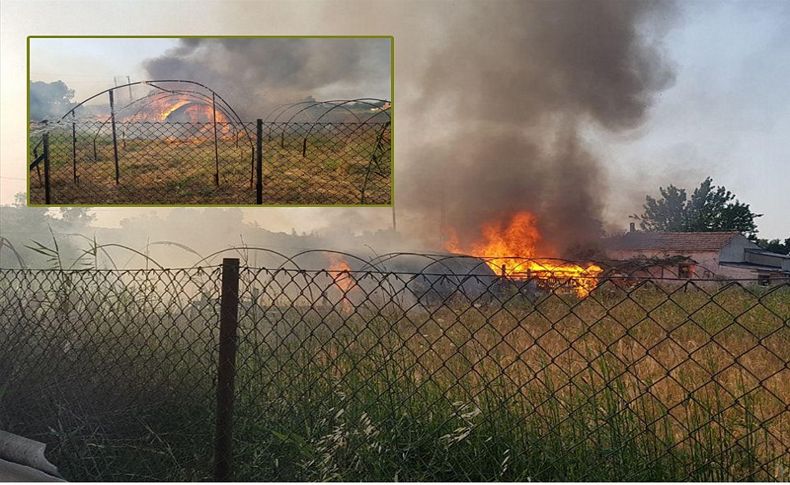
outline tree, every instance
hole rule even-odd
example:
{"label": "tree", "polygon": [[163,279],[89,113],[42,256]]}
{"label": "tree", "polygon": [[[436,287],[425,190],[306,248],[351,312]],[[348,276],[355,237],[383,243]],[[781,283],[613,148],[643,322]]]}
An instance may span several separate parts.
{"label": "tree", "polygon": [[31,121],[41,121],[45,119],[58,119],[74,106],[72,100],[74,96],[74,90],[69,88],[63,81],[57,81],[50,83],[37,81],[30,84],[29,98],[30,102],[29,107],[30,117]]}
{"label": "tree", "polygon": [[657,199],[648,195],[643,206],[644,212],[640,215],[631,215],[633,219],[640,221],[640,229],[647,231],[711,232],[718,231],[736,231],[747,234],[751,238],[755,238],[757,231],[755,219],[763,215],[751,212],[749,205],[739,202],[732,193],[724,187],[714,186],[709,176],[693,192],[689,199],[686,190],[671,185],[659,188],[662,197]]}
{"label": "tree", "polygon": [[95,219],[95,215],[88,210],[90,209],[79,207],[61,207],[59,210],[61,220],[68,225],[79,229],[89,226]]}
{"label": "tree", "polygon": [[790,254],[790,238],[786,238],[783,242],[779,239],[758,239],[755,241],[759,246],[768,251],[780,254]]}

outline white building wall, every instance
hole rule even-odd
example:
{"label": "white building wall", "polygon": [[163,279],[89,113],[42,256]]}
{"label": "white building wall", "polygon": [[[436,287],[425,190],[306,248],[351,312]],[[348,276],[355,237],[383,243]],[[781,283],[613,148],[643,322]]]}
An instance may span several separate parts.
{"label": "white building wall", "polygon": [[735,235],[726,246],[722,248],[720,255],[720,262],[745,262],[745,248],[759,249],[758,245],[754,243],[744,236],[740,235]]}
{"label": "white building wall", "polygon": [[757,279],[758,274],[756,270],[748,268],[742,268],[727,266],[720,266],[717,275],[725,278],[736,279]]}

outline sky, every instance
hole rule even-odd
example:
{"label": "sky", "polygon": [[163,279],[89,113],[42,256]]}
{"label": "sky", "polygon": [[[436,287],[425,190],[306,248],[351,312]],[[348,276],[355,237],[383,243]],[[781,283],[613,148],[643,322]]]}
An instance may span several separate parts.
{"label": "sky", "polygon": [[[208,38],[193,52],[187,56],[176,54],[182,46],[179,38],[32,38],[30,42],[30,81],[52,82],[62,80],[74,91],[74,101],[80,101],[106,89],[117,79],[118,84],[126,83],[127,78],[132,81],[162,79],[162,76],[152,76],[145,63],[159,58],[169,78],[183,78],[184,74],[172,73],[163,59],[190,59],[194,62],[204,62],[196,74],[204,77],[189,79],[207,84],[227,99],[246,100],[253,96],[260,98],[283,86],[262,86],[265,82],[250,82],[251,73],[261,70],[277,71],[270,57],[258,60],[254,70],[251,62],[233,61],[225,57],[223,66],[221,56],[228,56],[227,51],[209,49],[226,40]],[[309,93],[317,99],[340,99],[362,97],[389,99],[391,95],[391,85],[389,77],[390,54],[389,39],[292,39],[296,43],[316,49],[322,45],[337,44],[331,51],[321,50],[317,56],[301,58],[295,55],[295,59],[307,61],[291,72],[290,58],[283,62],[284,79],[275,79],[288,86],[324,81]],[[342,65],[342,56],[347,54],[355,47],[359,47],[365,63],[341,81],[319,79],[328,70],[316,65],[320,60],[329,65]],[[262,47],[273,44],[277,39],[258,38],[254,40]],[[249,49],[243,49],[249,53],[267,54],[275,49]],[[134,97],[142,95],[146,88],[135,87]],[[94,99],[93,103],[108,103],[105,97]],[[295,100],[289,99],[273,101],[276,105]],[[361,72],[369,76],[363,79],[353,75]],[[232,39],[226,41],[244,43],[247,39]],[[219,76],[210,67],[219,71]]]}
{"label": "sky", "polygon": [[[674,85],[661,94],[645,125],[625,140],[604,137],[596,144],[598,153],[608,157],[623,186],[620,199],[627,203],[630,182],[642,190],[642,179],[656,180],[681,186],[687,179],[691,188],[710,175],[717,185],[724,185],[755,211],[765,215],[757,220],[761,237],[790,238],[790,78],[790,2],[685,2],[679,24],[667,33],[665,40],[668,56],[675,68],[676,78]],[[611,210],[621,210],[613,199]]]}
{"label": "sky", "polygon": [[53,82],[62,79],[75,93],[74,100],[82,100],[113,85],[116,75],[119,84],[124,83],[127,75],[134,80],[148,79],[143,64],[145,60],[158,56],[177,45],[177,39],[164,38],[154,39],[143,38],[125,39],[39,39],[30,40],[30,80],[35,81]]}
{"label": "sky", "polygon": [[[611,134],[592,125],[585,132],[585,142],[605,163],[608,180],[604,214],[610,225],[628,227],[628,215],[639,211],[646,192],[656,193],[658,186],[672,183],[692,189],[708,176],[729,189],[756,212],[766,214],[757,221],[761,238],[790,238],[790,74],[790,2],[776,1],[728,2],[697,1],[679,3],[677,18],[668,23],[661,43],[676,80],[658,96],[641,127],[625,133]],[[0,97],[0,203],[10,203],[25,186],[25,40],[27,35],[162,35],[252,35],[395,35],[395,118],[396,212],[398,205],[398,174],[409,169],[410,158],[430,136],[430,130],[409,121],[417,118],[420,72],[426,68],[424,50],[430,48],[432,29],[450,2],[311,2],[195,1],[187,9],[182,2],[139,1],[95,1],[5,0],[0,20],[2,52]],[[172,46],[173,40],[131,41],[120,56],[115,46],[36,53],[34,81],[62,79],[84,96],[112,85],[114,75],[143,76],[142,61]],[[245,218],[271,230],[307,232],[321,229],[337,220],[339,209],[245,209]],[[352,230],[384,228],[391,224],[390,209],[342,209],[343,218]],[[96,211],[100,225],[115,226],[124,218],[154,209],[107,208]],[[474,33],[449,40],[469,43]]]}

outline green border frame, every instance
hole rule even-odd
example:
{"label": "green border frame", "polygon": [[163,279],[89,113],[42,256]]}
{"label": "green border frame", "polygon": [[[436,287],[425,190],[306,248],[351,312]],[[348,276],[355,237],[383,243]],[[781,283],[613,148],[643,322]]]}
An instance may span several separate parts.
{"label": "green border frame", "polygon": [[[381,207],[394,209],[395,201],[395,98],[395,40],[394,35],[237,35],[102,35],[29,35],[26,40],[27,57],[26,70],[26,158],[26,203],[28,207],[45,208],[70,207],[100,208],[129,207],[147,208],[204,207],[244,208],[322,208],[333,207],[356,208]],[[205,39],[228,38],[305,38],[342,39],[356,38],[369,39],[390,39],[390,97],[391,107],[390,186],[390,204],[354,204],[350,205],[338,204],[291,205],[277,204],[203,204],[186,205],[164,204],[106,204],[102,205],[84,204],[32,204],[30,200],[30,191],[31,177],[29,166],[31,162],[30,157],[30,45],[31,39],[127,39],[136,38],[165,39],[198,38]]]}

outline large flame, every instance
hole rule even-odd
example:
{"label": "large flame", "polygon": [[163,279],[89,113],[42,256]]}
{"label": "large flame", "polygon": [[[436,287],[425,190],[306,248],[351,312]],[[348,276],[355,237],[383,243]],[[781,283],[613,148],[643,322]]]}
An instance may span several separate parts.
{"label": "large flame", "polygon": [[[214,109],[210,101],[204,102],[185,95],[177,94],[173,94],[165,96],[156,97],[147,101],[143,106],[138,105],[131,113],[118,112],[118,117],[125,121],[146,122],[154,122],[177,121],[195,123],[212,123],[214,119]],[[227,123],[228,119],[222,111],[216,109],[216,123]],[[178,119],[172,121],[171,116],[179,110]]]}
{"label": "large flame", "polygon": [[166,104],[160,108],[158,113],[155,112],[155,114],[158,119],[157,121],[166,121],[169,116],[174,112],[180,108],[186,105],[190,104],[191,101],[187,99],[176,99],[168,105]]}
{"label": "large flame", "polygon": [[160,129],[155,133],[162,139],[171,143],[193,143],[198,144],[211,141],[216,133],[218,138],[226,141],[235,140],[238,134],[223,112],[214,109],[210,102],[204,102],[179,93],[150,99],[146,104],[132,112],[121,112],[116,115],[121,122],[152,122],[162,124]]}
{"label": "large flame", "polygon": [[570,263],[563,263],[547,259],[535,259],[538,249],[543,244],[535,215],[526,211],[519,211],[508,220],[491,221],[482,226],[480,239],[465,247],[461,245],[456,232],[450,229],[448,240],[445,244],[447,251],[484,258],[486,263],[495,273],[511,279],[522,279],[537,278],[547,284],[572,287],[580,297],[586,297],[597,284],[602,268],[594,264],[583,266]]}

